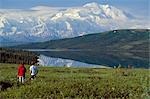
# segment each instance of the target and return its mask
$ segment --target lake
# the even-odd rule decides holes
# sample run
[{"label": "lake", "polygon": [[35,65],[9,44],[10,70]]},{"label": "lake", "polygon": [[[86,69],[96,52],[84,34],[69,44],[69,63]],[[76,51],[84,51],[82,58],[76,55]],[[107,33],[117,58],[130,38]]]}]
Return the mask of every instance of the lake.
[{"label": "lake", "polygon": [[149,68],[149,54],[148,52],[138,51],[115,51],[117,50],[112,51],[90,50],[85,49],[87,50],[81,49],[24,49],[26,50],[35,52],[39,54],[40,54],[39,59],[41,63],[40,63],[41,65],[52,66],[66,66],[71,67],[69,66],[84,67],[106,67],[104,66],[111,67],[118,66],[119,64],[125,67],[130,66],[128,65],[133,66],[139,68],[143,67],[145,68]]}]

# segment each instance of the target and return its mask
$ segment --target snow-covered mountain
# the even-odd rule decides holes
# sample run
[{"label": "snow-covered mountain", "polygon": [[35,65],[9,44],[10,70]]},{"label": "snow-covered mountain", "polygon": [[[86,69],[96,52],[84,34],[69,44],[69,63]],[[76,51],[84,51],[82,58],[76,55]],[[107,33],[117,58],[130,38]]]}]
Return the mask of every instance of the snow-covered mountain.
[{"label": "snow-covered mountain", "polygon": [[135,17],[127,12],[124,12],[124,11],[112,6],[108,5],[102,5],[95,3],[89,3],[80,7],[66,8],[57,8],[40,6],[31,8],[31,9],[26,10],[14,9],[0,9],[0,41],[3,42],[37,42],[55,39],[66,38],[84,35],[86,34],[99,32],[111,30],[115,29],[130,28],[148,28],[148,25],[142,25],[146,23],[142,23],[139,21],[137,21]]}]

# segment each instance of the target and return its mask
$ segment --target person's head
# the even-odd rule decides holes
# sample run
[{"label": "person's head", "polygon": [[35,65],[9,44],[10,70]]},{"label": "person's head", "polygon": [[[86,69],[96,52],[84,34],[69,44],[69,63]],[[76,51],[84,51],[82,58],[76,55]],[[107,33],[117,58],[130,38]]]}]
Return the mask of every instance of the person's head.
[{"label": "person's head", "polygon": [[24,63],[21,63],[20,66],[24,66]]},{"label": "person's head", "polygon": [[35,63],[36,62],[31,62],[31,65],[34,65]]},{"label": "person's head", "polygon": [[22,66],[23,65],[26,63],[22,62]]}]

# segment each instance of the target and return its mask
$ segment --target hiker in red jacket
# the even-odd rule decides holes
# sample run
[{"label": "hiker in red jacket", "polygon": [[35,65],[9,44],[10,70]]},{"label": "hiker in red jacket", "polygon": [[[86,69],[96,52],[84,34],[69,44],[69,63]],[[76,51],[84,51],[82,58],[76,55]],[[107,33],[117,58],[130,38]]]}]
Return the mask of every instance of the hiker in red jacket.
[{"label": "hiker in red jacket", "polygon": [[25,81],[25,75],[26,69],[24,65],[25,64],[20,64],[18,68],[18,75],[17,75],[20,83],[24,83]]}]

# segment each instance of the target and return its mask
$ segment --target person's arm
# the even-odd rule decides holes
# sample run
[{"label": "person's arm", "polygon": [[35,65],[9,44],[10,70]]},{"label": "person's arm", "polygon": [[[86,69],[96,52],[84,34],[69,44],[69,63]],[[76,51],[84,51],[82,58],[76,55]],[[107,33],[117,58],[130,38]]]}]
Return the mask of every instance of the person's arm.
[{"label": "person's arm", "polygon": [[25,74],[26,72],[26,67],[25,69]]},{"label": "person's arm", "polygon": [[30,65],[29,72],[30,70],[30,75],[32,73],[32,69]]}]

